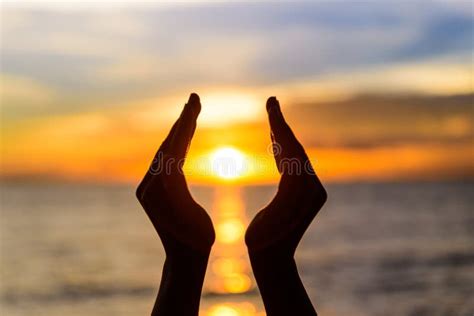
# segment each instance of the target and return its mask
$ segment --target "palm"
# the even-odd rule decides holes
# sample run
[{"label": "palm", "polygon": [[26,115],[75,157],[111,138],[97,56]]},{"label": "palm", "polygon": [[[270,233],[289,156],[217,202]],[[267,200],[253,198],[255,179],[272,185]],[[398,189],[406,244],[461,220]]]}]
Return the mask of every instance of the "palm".
[{"label": "palm", "polygon": [[200,111],[200,103],[199,98],[196,94],[192,94],[181,115],[160,147],[154,159],[151,167],[137,189],[137,196],[159,235],[163,243],[166,253],[178,251],[183,247],[205,252],[209,250],[214,240],[214,229],[210,218],[206,212],[193,198],[189,191],[182,169],[187,150],[195,130],[197,117]]},{"label": "palm", "polygon": [[275,98],[270,98],[267,103],[272,134],[272,140],[276,149],[274,153],[277,166],[282,176],[279,185],[277,194],[271,202],[255,216],[248,228],[246,234],[246,241],[250,251],[255,252],[274,247],[292,255],[304,233],[326,200],[326,192],[313,170],[304,150],[283,118],[278,102]]}]

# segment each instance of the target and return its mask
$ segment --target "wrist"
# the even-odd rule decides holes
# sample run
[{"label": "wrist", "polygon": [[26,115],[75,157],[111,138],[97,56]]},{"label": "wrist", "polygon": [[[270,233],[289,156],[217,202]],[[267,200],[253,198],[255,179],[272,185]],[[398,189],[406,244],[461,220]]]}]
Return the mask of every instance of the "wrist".
[{"label": "wrist", "polygon": [[294,257],[295,250],[287,240],[279,240],[278,242],[268,245],[264,247],[257,247],[247,246],[249,256],[251,261],[259,262],[262,261],[266,261],[270,262],[273,260],[277,262],[289,262],[293,261]]},{"label": "wrist", "polygon": [[185,251],[174,252],[166,255],[166,261],[168,266],[174,271],[181,271],[185,273],[197,272],[203,270],[205,271],[208,261],[210,255],[210,251],[203,251],[187,250]]},{"label": "wrist", "polygon": [[196,247],[177,238],[166,238],[166,241],[162,239],[167,261],[175,263],[178,265],[186,265],[186,263],[198,261],[206,261],[209,257],[211,251],[212,245]]},{"label": "wrist", "polygon": [[266,309],[267,315],[272,316],[290,315],[317,316],[316,312],[308,296],[299,276],[296,262],[291,252],[265,251],[258,252],[249,252],[249,256],[254,274]]},{"label": "wrist", "polygon": [[[158,296],[153,310],[152,315],[198,315],[200,299],[203,284],[208,262],[209,254],[184,251],[179,254],[167,255],[164,266]],[[181,304],[181,302],[186,302],[186,304]]]},{"label": "wrist", "polygon": [[264,250],[265,251],[253,252],[249,252],[249,257],[251,264],[253,270],[256,278],[262,275],[274,275],[285,274],[289,271],[289,267],[294,265],[295,263],[293,256],[287,253]]}]

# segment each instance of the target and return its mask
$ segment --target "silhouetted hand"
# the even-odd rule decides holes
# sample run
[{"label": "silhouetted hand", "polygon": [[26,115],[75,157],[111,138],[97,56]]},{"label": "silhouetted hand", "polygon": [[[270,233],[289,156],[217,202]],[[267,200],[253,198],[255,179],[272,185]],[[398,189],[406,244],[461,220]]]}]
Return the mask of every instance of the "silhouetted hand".
[{"label": "silhouetted hand", "polygon": [[137,197],[156,230],[164,246],[166,257],[159,293],[152,315],[198,315],[200,296],[208,259],[215,236],[214,229],[210,218],[204,209],[195,202],[188,189],[182,169],[187,151],[196,127],[196,121],[201,108],[199,96],[192,93],[180,116],[156,154],[151,166],[137,189]]},{"label": "silhouetted hand", "polygon": [[274,96],[267,100],[267,110],[269,117],[275,159],[281,178],[276,196],[266,207],[257,214],[248,227],[245,238],[254,273],[263,299],[268,316],[283,315],[317,315],[299,277],[294,259],[294,254],[299,242],[310,224],[327,199],[326,192],[313,170],[306,154],[303,148],[284,119],[278,101]]}]

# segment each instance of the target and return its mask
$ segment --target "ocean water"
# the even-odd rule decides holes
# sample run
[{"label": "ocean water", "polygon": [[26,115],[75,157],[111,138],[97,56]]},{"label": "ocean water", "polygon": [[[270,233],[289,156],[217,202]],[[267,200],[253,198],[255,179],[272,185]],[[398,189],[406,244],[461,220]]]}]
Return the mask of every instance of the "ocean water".
[{"label": "ocean water", "polygon": [[[301,243],[296,256],[301,277],[320,315],[441,316],[474,316],[474,183],[447,183],[338,184],[328,185],[329,200],[310,227]],[[164,256],[160,242],[141,207],[135,199],[133,187],[53,184],[2,184],[1,190],[0,315],[146,315],[150,313],[158,288]],[[196,199],[210,211],[218,234],[218,241],[213,251],[206,278],[201,305],[201,316],[248,316],[265,315],[249,266],[242,239],[243,230],[257,210],[270,201],[276,189],[272,186],[239,187],[226,186],[222,187],[192,187]]]}]

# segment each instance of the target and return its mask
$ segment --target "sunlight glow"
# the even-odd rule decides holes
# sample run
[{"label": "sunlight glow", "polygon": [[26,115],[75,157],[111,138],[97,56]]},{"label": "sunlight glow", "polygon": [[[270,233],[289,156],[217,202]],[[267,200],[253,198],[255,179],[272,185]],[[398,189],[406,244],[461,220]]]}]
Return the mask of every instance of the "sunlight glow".
[{"label": "sunlight glow", "polygon": [[223,283],[224,289],[226,293],[242,293],[246,292],[250,289],[252,282],[249,276],[243,273],[236,273],[234,274],[226,275]]},{"label": "sunlight glow", "polygon": [[231,293],[246,293],[254,287],[250,272],[250,267],[247,258],[247,252],[244,241],[244,236],[248,221],[245,212],[245,207],[242,193],[239,188],[231,184],[216,188],[215,195],[214,204],[212,208],[212,216],[216,232],[216,242],[213,249],[213,254],[210,259],[209,270],[207,275],[208,281],[206,287],[209,292],[226,294]]},{"label": "sunlight glow", "polygon": [[245,122],[254,121],[264,116],[264,108],[261,103],[263,102],[252,94],[244,92],[220,92],[218,93],[202,93],[201,99],[202,101],[202,110],[199,118],[201,126],[222,126],[228,124],[233,124],[241,122]]},{"label": "sunlight glow", "polygon": [[239,303],[224,303],[213,305],[209,309],[205,314],[207,316],[250,316],[265,315],[262,313],[258,313],[253,303],[248,302],[243,302]]},{"label": "sunlight glow", "polygon": [[242,176],[245,170],[245,158],[244,154],[240,151],[232,147],[222,147],[211,153],[211,159],[212,169],[215,175],[223,179],[233,179]]},{"label": "sunlight glow", "polygon": [[209,313],[210,316],[240,316],[240,313],[235,309],[229,306],[222,305],[218,305],[218,306],[213,307]]},{"label": "sunlight glow", "polygon": [[237,219],[228,219],[221,222],[216,228],[216,238],[221,242],[227,244],[234,243],[243,237],[244,232],[245,228],[241,220]]}]

